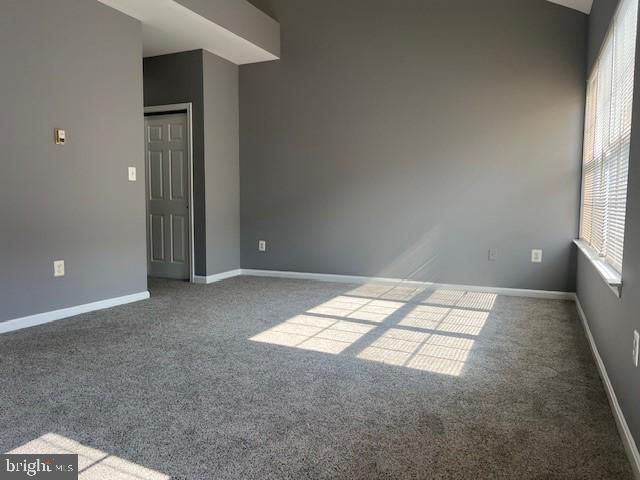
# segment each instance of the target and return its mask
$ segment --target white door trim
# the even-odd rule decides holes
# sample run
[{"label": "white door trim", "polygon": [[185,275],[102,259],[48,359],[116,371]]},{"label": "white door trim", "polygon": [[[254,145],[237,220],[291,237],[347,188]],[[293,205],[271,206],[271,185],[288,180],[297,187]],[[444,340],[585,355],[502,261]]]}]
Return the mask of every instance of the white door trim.
[{"label": "white door trim", "polygon": [[[190,239],[189,246],[190,250],[189,259],[190,265],[189,269],[190,275],[190,282],[194,284],[195,278],[194,217],[193,174],[193,140],[192,117],[192,102],[187,103],[183,103],[153,106],[144,107],[144,114],[167,114],[183,112],[186,110],[187,121],[188,165],[189,205],[189,229]],[[148,172],[147,169],[147,160],[145,157],[145,183],[146,185]],[[148,193],[145,186],[145,204],[147,209],[148,203]],[[147,228],[147,241],[148,239],[148,226]],[[146,214],[148,218],[148,210]]]}]

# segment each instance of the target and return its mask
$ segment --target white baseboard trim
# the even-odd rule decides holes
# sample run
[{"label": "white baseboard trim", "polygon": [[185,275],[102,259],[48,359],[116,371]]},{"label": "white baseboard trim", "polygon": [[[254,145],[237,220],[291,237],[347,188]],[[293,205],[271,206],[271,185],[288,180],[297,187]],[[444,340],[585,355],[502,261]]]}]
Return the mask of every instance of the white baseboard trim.
[{"label": "white baseboard trim", "polygon": [[591,350],[599,371],[613,414],[619,432],[625,449],[627,453],[635,478],[640,480],[640,453],[628,426],[607,373],[604,363],[599,353],[594,339],[591,332],[583,309],[578,298],[576,296],[576,304],[577,310],[582,322]]},{"label": "white baseboard trim", "polygon": [[566,292],[520,289],[511,288],[489,287],[449,284],[444,284],[379,277],[372,277],[326,274],[295,272],[264,270],[242,269],[242,275],[266,277],[301,279],[341,283],[351,283],[355,284],[376,283],[395,285],[423,287],[432,287],[464,290],[477,292],[494,293],[499,295],[561,300],[574,300],[576,295],[572,292]]},{"label": "white baseboard trim", "polygon": [[242,275],[242,269],[237,269],[221,273],[207,276],[194,276],[193,283],[200,284],[210,284],[214,283],[230,278]]},{"label": "white baseboard trim", "polygon": [[150,295],[148,291],[94,302],[62,309],[42,313],[10,320],[4,322],[0,322],[0,334],[35,326],[74,316],[81,314],[104,309],[148,299]]}]

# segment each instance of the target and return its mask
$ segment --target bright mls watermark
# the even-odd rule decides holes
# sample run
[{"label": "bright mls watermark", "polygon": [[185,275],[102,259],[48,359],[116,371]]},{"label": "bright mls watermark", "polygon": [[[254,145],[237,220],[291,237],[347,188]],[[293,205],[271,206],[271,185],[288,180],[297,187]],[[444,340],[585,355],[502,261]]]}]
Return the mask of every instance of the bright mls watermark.
[{"label": "bright mls watermark", "polygon": [[46,479],[49,480],[77,480],[78,476],[78,455],[72,454],[44,454],[40,455],[28,454],[2,454],[0,457],[0,480]]}]

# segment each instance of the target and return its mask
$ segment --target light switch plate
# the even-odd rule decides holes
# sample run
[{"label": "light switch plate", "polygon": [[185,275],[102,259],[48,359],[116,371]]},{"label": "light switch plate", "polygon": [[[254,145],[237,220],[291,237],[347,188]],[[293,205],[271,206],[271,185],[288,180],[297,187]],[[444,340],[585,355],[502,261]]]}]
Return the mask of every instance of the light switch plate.
[{"label": "light switch plate", "polygon": [[56,128],[54,130],[54,140],[56,145],[62,145],[66,143],[66,132],[64,129]]},{"label": "light switch plate", "polygon": [[543,255],[543,250],[541,249],[534,249],[532,250],[531,251],[531,262],[534,263],[538,264],[542,263]]},{"label": "light switch plate", "polygon": [[65,265],[64,260],[56,260],[58,261],[54,261],[54,277],[63,277],[65,274]]},{"label": "light switch plate", "polygon": [[498,252],[497,248],[491,248],[490,250],[489,248],[488,259],[490,261],[496,261],[498,256]]},{"label": "light switch plate", "polygon": [[261,252],[266,252],[266,241],[262,240],[261,239],[258,243],[258,250]]},{"label": "light switch plate", "polygon": [[128,167],[128,177],[129,181],[134,182],[137,180],[137,171],[136,167]]}]

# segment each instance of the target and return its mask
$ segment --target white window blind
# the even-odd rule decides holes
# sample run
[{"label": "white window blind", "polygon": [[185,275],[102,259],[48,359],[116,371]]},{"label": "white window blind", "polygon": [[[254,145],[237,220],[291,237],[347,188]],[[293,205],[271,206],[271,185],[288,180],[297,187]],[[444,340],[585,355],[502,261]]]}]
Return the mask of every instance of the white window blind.
[{"label": "white window blind", "polygon": [[587,89],[582,184],[582,205],[580,237],[594,248],[599,256],[618,272],[622,271],[630,139],[631,131],[638,4],[638,0],[622,0],[613,21],[588,82]]}]

